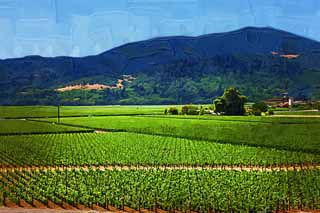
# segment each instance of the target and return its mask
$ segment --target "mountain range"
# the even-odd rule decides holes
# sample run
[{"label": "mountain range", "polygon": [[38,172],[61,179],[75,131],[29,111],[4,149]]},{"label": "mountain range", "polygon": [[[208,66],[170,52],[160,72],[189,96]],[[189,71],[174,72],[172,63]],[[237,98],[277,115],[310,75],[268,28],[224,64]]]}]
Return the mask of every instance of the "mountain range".
[{"label": "mountain range", "polygon": [[[231,32],[210,34],[196,37],[177,36],[156,38],[127,44],[96,55],[79,58],[69,57],[59,57],[49,58],[38,56],[29,56],[24,58],[0,60],[0,104],[5,105],[53,104],[84,105],[107,104],[173,104],[196,103],[211,103],[213,98],[222,94],[225,87],[235,86],[251,101],[257,101],[281,95],[282,93],[287,92],[296,99],[320,99],[320,42],[280,30],[268,27],[264,28],[247,27]],[[103,89],[78,89],[61,92],[61,88],[74,85],[89,85],[87,84],[106,85]],[[115,86],[120,79],[124,86],[119,87]],[[130,76],[131,81],[123,81],[124,76]]]}]

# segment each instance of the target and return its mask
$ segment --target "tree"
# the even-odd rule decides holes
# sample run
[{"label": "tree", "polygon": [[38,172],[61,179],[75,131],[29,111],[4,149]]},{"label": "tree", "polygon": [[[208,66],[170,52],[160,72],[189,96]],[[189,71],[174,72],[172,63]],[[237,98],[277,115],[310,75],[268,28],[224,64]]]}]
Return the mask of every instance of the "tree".
[{"label": "tree", "polygon": [[274,115],[274,111],[272,109],[268,109],[268,113],[267,111],[268,115]]},{"label": "tree", "polygon": [[167,113],[171,115],[178,115],[178,109],[175,107],[170,107]]},{"label": "tree", "polygon": [[316,104],[316,108],[319,112],[320,110],[320,102],[317,102]]},{"label": "tree", "polygon": [[264,113],[268,111],[268,105],[266,103],[262,102],[258,102],[258,103],[253,104],[252,109],[253,114],[259,116],[262,114],[260,113]]},{"label": "tree", "polygon": [[235,88],[232,87],[225,90],[223,96],[220,97],[215,100],[214,101],[215,108],[215,112],[227,114],[225,115],[243,115],[245,114],[245,110],[244,105],[247,99],[245,96],[241,95],[239,91]]},{"label": "tree", "polygon": [[226,104],[225,99],[224,99],[221,97],[220,97],[214,100],[214,109],[215,113],[225,113]]},{"label": "tree", "polygon": [[193,105],[184,105],[183,107],[182,105],[181,112],[183,115],[197,115],[199,114],[198,107]]}]

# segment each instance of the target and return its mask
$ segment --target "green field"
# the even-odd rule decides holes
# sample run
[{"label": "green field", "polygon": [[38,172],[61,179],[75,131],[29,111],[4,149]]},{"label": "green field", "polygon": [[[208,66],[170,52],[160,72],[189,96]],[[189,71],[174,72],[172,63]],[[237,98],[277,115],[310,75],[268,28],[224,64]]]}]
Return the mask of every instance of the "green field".
[{"label": "green field", "polygon": [[281,111],[275,112],[275,115],[305,115],[309,116],[310,114],[310,116],[315,115],[319,116],[320,115],[320,111],[318,110],[319,111],[313,110],[309,110],[311,111]]},{"label": "green field", "polygon": [[307,152],[320,153],[320,148],[319,144],[320,132],[319,130],[320,126],[319,119],[294,118],[292,122],[289,118],[276,118],[271,122],[252,122],[258,120],[254,117],[252,121],[248,117],[242,118],[238,121],[233,118],[220,120],[211,119],[182,119],[174,117],[173,118],[134,116],[110,116],[106,117],[63,118],[61,121],[63,123],[84,126],[94,128],[110,130],[123,130],[131,132],[144,133],[158,135],[172,136],[200,140],[206,140],[215,142],[247,145],[277,148],[286,150],[303,151]]},{"label": "green field", "polygon": [[[107,115],[139,115],[148,114],[152,115],[157,114],[163,114],[164,110],[167,106],[160,106],[154,105],[156,106],[60,106],[60,116],[76,116]],[[0,106],[0,118],[30,118],[53,117],[58,117],[58,106]]]},{"label": "green field", "polygon": [[[84,128],[65,126],[60,125],[56,125],[52,123],[43,123],[31,121],[23,120],[0,120],[0,135],[24,134],[45,133],[52,133],[81,132],[81,131],[85,132],[92,131]],[[23,138],[25,137],[20,137]]]},{"label": "green field", "polygon": [[[165,105],[149,105],[151,106],[144,105],[122,106],[60,106],[60,116],[63,117],[91,116],[123,115],[164,115],[164,109],[170,107]],[[0,118],[37,118],[58,117],[58,106],[0,106]],[[275,115],[320,115],[320,111],[288,111],[288,109],[282,109],[280,108],[275,111]],[[266,117],[252,117],[246,120],[262,120],[266,119]],[[177,108],[179,109],[182,107],[178,105]],[[218,117],[216,116],[205,116],[208,117]],[[244,118],[245,119],[249,117],[241,117],[240,119]],[[210,106],[205,104],[201,106]]]},{"label": "green field", "polygon": [[[211,116],[167,116],[163,115],[164,106],[98,106],[96,107],[61,107],[61,124],[55,118],[56,107],[1,107],[0,117],[11,118],[0,120],[0,206],[12,207],[64,209],[75,210],[95,210],[155,212],[169,211],[188,212],[192,211],[203,212],[261,212],[286,211],[290,209],[313,210],[320,210],[320,119],[316,117],[293,117]],[[14,119],[20,117],[28,117],[34,120]]]},{"label": "green field", "polygon": [[226,116],[206,115],[145,115],[142,117],[161,118],[167,118],[172,119],[170,118],[183,119],[188,119],[209,120],[225,121],[229,122],[233,121],[242,122],[251,122],[260,123],[279,124],[314,124],[319,123],[320,125],[320,119],[317,117],[311,117],[307,116],[295,117],[287,116],[289,117],[265,116]]}]

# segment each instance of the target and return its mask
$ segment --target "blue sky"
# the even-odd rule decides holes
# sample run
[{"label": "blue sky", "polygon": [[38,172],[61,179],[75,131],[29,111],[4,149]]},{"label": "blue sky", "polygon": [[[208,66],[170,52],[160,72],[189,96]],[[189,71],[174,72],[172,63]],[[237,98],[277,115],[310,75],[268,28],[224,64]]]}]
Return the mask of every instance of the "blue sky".
[{"label": "blue sky", "polygon": [[181,35],[195,36],[204,34],[234,30],[247,26],[269,26],[285,30],[318,40],[320,40],[320,0],[0,0],[0,54],[0,58],[22,57],[28,55],[57,56],[63,55],[74,56],[85,56],[99,53],[128,42],[137,41],[160,36]]}]

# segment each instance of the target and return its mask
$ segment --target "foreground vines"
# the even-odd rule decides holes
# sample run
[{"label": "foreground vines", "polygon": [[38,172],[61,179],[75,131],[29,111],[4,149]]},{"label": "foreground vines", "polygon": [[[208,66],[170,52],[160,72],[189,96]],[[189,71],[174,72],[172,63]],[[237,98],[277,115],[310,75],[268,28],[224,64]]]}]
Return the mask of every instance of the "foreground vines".
[{"label": "foreground vines", "polygon": [[104,170],[90,170],[43,171],[1,172],[1,187],[3,194],[3,199],[8,199],[14,203],[19,204],[20,198],[30,204],[35,199],[46,205],[51,201],[59,206],[66,204],[76,207],[80,205],[87,207],[94,205],[105,207],[112,206],[123,210],[125,206],[137,210],[142,208],[151,210],[157,208],[169,211],[176,210],[184,211],[191,210],[204,212],[209,210],[230,211],[267,211],[295,209],[302,209],[307,210],[320,209],[320,170],[282,171],[263,172],[249,171],[225,171],[203,170],[163,170],[159,169],[147,170]]}]

